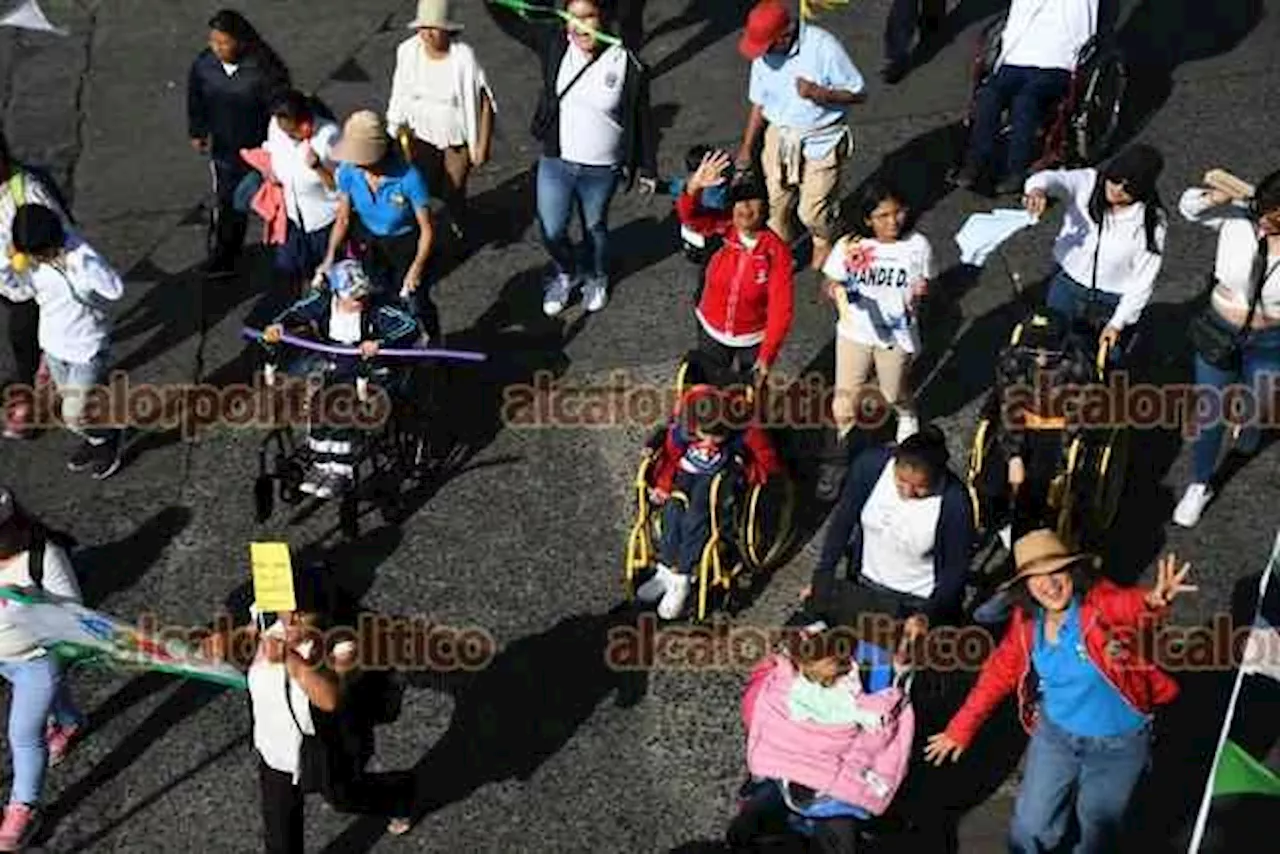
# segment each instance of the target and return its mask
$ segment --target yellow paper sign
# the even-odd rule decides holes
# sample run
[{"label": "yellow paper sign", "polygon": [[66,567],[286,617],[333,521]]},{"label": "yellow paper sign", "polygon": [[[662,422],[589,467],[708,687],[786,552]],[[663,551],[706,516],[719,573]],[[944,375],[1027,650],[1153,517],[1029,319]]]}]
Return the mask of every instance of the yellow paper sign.
[{"label": "yellow paper sign", "polygon": [[255,542],[250,544],[255,601],[258,611],[266,613],[296,610],[296,602],[290,553],[287,543],[269,542]]}]

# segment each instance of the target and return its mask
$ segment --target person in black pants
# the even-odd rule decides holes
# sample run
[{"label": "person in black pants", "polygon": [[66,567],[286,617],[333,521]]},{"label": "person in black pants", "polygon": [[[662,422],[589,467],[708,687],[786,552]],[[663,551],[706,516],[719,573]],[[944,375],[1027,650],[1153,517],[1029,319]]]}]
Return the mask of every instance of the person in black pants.
[{"label": "person in black pants", "polygon": [[237,187],[252,170],[239,156],[240,149],[259,147],[266,138],[273,104],[291,87],[288,69],[240,13],[223,9],[210,19],[209,46],[199,54],[190,69],[188,87],[188,125],[192,148],[211,158],[218,209],[216,244],[207,272],[214,277],[231,276],[247,230],[248,213],[235,210],[233,199]]},{"label": "person in black pants", "polygon": [[882,79],[890,85],[900,82],[910,69],[912,42],[918,30],[921,42],[934,36],[940,31],[947,13],[947,0],[893,0],[886,24],[884,38],[886,63],[881,73]]}]

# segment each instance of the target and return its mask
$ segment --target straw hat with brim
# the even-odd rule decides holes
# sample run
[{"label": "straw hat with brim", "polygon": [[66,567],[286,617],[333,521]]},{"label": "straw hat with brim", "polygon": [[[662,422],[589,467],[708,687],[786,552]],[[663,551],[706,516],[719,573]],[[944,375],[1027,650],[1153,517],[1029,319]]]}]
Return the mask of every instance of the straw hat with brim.
[{"label": "straw hat with brim", "polygon": [[1014,576],[999,586],[997,591],[1004,591],[1031,577],[1052,574],[1082,562],[1088,562],[1096,569],[1100,564],[1100,559],[1094,555],[1072,552],[1053,531],[1043,529],[1028,533],[1015,542],[1013,548],[1016,571]]},{"label": "straw hat with brim", "polygon": [[464,31],[464,26],[452,19],[451,11],[451,3],[447,0],[420,0],[417,7],[416,19],[407,25],[407,29],[438,29],[453,32],[460,32]]},{"label": "straw hat with brim", "polygon": [[389,143],[387,127],[381,116],[374,112],[365,110],[354,113],[347,120],[343,129],[342,137],[334,153],[337,160],[348,162],[360,166],[369,166],[380,162],[387,153]]}]

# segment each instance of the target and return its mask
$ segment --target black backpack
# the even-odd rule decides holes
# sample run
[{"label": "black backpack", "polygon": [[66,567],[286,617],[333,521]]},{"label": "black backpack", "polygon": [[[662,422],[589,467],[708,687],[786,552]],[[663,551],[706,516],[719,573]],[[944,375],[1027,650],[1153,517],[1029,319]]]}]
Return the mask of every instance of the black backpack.
[{"label": "black backpack", "polygon": [[61,548],[69,553],[78,545],[78,541],[72,536],[62,532],[38,526],[33,530],[31,543],[29,549],[29,573],[36,588],[43,589],[43,567],[46,544],[52,544]]}]

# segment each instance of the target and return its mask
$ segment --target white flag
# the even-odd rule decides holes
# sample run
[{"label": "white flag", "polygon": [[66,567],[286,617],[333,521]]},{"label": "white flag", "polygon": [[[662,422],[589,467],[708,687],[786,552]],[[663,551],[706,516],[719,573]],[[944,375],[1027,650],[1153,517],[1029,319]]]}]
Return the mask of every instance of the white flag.
[{"label": "white flag", "polygon": [[53,25],[38,4],[37,0],[24,0],[21,4],[0,19],[0,26],[5,26],[39,32],[47,32],[62,36],[69,36],[69,30]]}]

